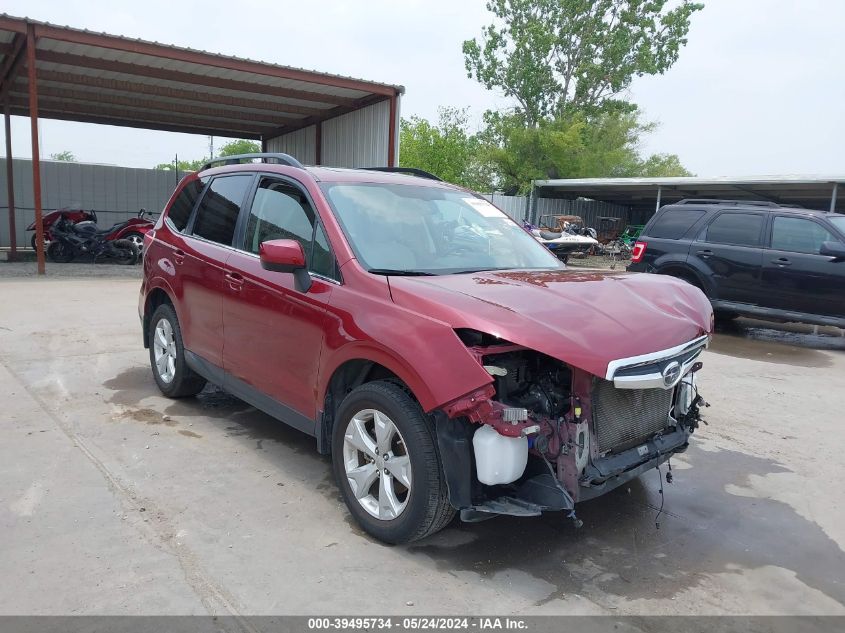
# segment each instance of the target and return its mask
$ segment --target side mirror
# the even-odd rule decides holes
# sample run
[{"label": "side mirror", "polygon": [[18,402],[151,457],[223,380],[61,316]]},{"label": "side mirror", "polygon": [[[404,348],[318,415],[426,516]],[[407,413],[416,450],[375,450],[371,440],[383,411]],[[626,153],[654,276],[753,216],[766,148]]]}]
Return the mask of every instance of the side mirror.
[{"label": "side mirror", "polygon": [[279,239],[262,242],[259,247],[259,256],[262,268],[270,271],[282,273],[293,273],[294,275],[296,289],[302,292],[306,292],[310,289],[312,281],[307,271],[305,255],[301,245],[297,240]]},{"label": "side mirror", "polygon": [[845,261],[845,244],[835,241],[827,241],[822,244],[819,253],[823,256],[827,256],[835,258],[835,261]]}]

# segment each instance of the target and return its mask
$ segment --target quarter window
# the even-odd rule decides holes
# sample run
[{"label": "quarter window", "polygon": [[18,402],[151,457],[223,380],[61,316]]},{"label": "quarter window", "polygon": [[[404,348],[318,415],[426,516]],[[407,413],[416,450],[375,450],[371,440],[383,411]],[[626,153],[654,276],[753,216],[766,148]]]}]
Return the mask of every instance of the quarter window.
[{"label": "quarter window", "polygon": [[225,245],[231,245],[239,212],[247,191],[252,181],[253,175],[244,174],[214,178],[211,183],[199,206],[193,228],[194,235]]},{"label": "quarter window", "polygon": [[255,194],[248,219],[245,234],[245,250],[258,255],[261,243],[269,240],[284,239],[296,240],[301,244],[307,260],[309,270],[322,275],[334,278],[334,260],[322,227],[316,220],[315,214],[307,198],[299,189],[281,181],[266,178],[261,181]]},{"label": "quarter window", "polygon": [[824,241],[836,241],[835,237],[823,227],[814,221],[808,219],[780,216],[774,218],[772,233],[772,249],[800,253],[818,254]]},{"label": "quarter window", "polygon": [[206,181],[199,179],[195,179],[185,184],[168,211],[167,218],[176,230],[183,231],[186,227],[195,204],[203,189]]},{"label": "quarter window", "polygon": [[665,211],[657,218],[652,226],[648,229],[647,233],[649,237],[672,239],[680,239],[702,216],[705,210],[699,209],[684,209],[670,208]]},{"label": "quarter window", "polygon": [[713,220],[706,231],[706,242],[747,246],[759,246],[761,230],[763,225],[764,216],[759,214],[731,213],[722,213]]}]

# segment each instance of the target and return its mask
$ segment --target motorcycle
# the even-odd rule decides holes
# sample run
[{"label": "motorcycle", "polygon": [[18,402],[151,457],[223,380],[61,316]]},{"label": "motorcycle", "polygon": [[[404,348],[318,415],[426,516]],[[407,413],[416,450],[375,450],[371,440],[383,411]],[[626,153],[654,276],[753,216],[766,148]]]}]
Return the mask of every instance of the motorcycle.
[{"label": "motorcycle", "polygon": [[[113,225],[110,230],[109,239],[127,239],[133,242],[140,252],[143,248],[143,240],[145,235],[154,225],[154,221],[149,218],[152,214],[142,208],[136,216],[126,221]],[[85,222],[97,223],[97,216],[94,210],[73,209],[65,207],[45,214],[42,218],[42,226],[46,250],[53,240],[52,227],[60,218],[64,218],[74,224]],[[36,247],[36,233],[31,236],[31,244],[34,251]],[[27,227],[26,231],[36,231],[34,222]]]},{"label": "motorcycle", "polygon": [[568,262],[569,256],[573,254],[585,254],[590,252],[598,246],[598,242],[595,238],[595,230],[591,228],[582,229],[577,225],[566,222],[560,231],[552,231],[542,227],[538,227],[524,220],[522,227],[538,241],[545,246],[563,262]]},{"label": "motorcycle", "polygon": [[99,231],[94,221],[84,221],[75,223],[67,218],[61,217],[52,224],[52,240],[47,250],[47,256],[51,261],[59,263],[66,263],[83,254],[92,255],[95,264],[99,258],[110,258],[121,264],[131,265],[136,263],[140,256],[140,251],[134,242],[127,238],[114,239],[110,237],[115,231],[115,227]]}]

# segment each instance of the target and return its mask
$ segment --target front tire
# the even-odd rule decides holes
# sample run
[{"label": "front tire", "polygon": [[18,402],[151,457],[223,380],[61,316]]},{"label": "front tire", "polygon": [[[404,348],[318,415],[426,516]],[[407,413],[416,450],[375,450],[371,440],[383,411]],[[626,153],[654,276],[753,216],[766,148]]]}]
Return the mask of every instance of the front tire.
[{"label": "front tire", "polygon": [[344,500],[354,518],[367,533],[384,542],[398,544],[419,540],[442,529],[454,518],[455,510],[448,502],[448,492],[438,451],[432,421],[404,388],[392,382],[378,381],[357,387],[342,402],[335,422],[332,445],[333,469]]},{"label": "front tire", "polygon": [[123,239],[127,240],[131,242],[135,245],[138,255],[142,255],[143,251],[143,244],[144,238],[142,234],[137,232],[130,232],[125,235]]},{"label": "front tire", "polygon": [[149,339],[149,350],[151,366],[154,378],[161,392],[167,397],[178,398],[196,395],[205,387],[206,380],[193,371],[186,363],[181,331],[175,311],[171,305],[165,303],[157,307],[150,320]]},{"label": "front tire", "polygon": [[46,251],[47,258],[56,263],[69,263],[74,259],[75,253],[72,247],[60,240],[51,242]]}]

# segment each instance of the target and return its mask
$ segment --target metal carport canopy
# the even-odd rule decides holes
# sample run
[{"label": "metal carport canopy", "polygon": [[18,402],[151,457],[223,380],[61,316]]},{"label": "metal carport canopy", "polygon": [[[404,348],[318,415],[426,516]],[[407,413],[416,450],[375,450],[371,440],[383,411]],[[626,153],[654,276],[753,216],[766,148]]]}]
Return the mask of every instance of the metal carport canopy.
[{"label": "metal carport canopy", "polygon": [[815,209],[845,211],[845,196],[836,196],[840,183],[845,183],[845,174],[832,175],[804,176],[793,175],[746,177],[735,178],[725,177],[603,178],[541,180],[533,181],[537,197],[576,198],[581,197],[626,205],[635,210],[654,210],[657,206],[687,198],[715,198],[737,200],[763,200]]},{"label": "metal carport canopy", "polygon": [[[0,99],[5,109],[7,158],[11,158],[9,115],[30,116],[32,123],[32,149],[36,199],[37,244],[42,244],[40,230],[40,187],[37,118],[43,118],[258,140],[265,141],[387,100],[390,104],[387,161],[390,167],[396,162],[398,96],[405,92],[403,87],[217,54],[51,24],[0,14]],[[9,211],[10,227],[14,235],[14,200],[10,189]],[[39,246],[39,272],[43,272],[43,249]]]}]

